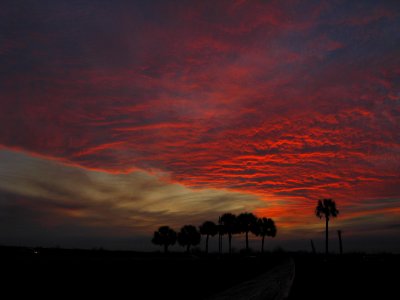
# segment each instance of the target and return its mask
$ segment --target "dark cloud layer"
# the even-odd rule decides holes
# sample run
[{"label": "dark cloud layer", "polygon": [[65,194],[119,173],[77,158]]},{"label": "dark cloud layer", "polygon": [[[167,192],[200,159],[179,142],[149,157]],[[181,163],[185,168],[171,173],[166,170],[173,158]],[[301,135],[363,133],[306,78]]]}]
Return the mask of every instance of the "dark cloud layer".
[{"label": "dark cloud layer", "polygon": [[[360,205],[366,214],[378,199],[398,199],[400,194],[400,37],[400,6],[396,1],[97,1],[3,1],[0,7],[0,144],[7,149],[21,150],[76,166],[114,173],[143,169],[168,173],[173,181],[192,187],[228,188],[262,196],[275,210],[264,211],[284,219],[291,209],[302,208],[305,214],[308,210],[308,200],[328,196],[338,200],[344,209]],[[396,201],[391,212],[398,215]]]}]

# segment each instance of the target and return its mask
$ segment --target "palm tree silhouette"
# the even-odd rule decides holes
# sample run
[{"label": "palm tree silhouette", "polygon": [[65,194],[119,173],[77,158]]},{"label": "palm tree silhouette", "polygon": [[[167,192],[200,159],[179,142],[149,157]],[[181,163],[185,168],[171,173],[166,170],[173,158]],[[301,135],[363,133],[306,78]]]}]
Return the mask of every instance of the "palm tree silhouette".
[{"label": "palm tree silhouette", "polygon": [[177,235],[175,231],[168,226],[162,226],[157,229],[159,230],[154,232],[154,237],[153,235],[152,243],[156,244],[157,245],[163,245],[164,247],[164,252],[167,253],[168,251],[168,247],[175,244],[177,237]]},{"label": "palm tree silhouette", "polygon": [[199,227],[201,235],[206,235],[206,246],[205,250],[207,254],[208,252],[208,248],[209,236],[215,236],[218,232],[218,227],[214,222],[210,221],[206,221]]},{"label": "palm tree silhouette", "polygon": [[190,247],[190,246],[194,246],[199,244],[200,242],[201,236],[196,227],[192,225],[186,225],[181,228],[177,238],[178,242],[181,246],[186,246],[186,252],[189,253]]},{"label": "palm tree silhouette", "polygon": [[248,242],[248,234],[251,230],[252,227],[254,227],[257,220],[257,218],[254,214],[250,213],[242,213],[238,215],[237,219],[240,232],[242,232],[246,234],[246,251],[247,253],[249,249]]},{"label": "palm tree silhouette", "polygon": [[277,233],[277,229],[275,224],[273,220],[272,219],[263,217],[258,219],[257,220],[256,224],[251,229],[253,233],[257,236],[262,236],[261,253],[264,253],[264,244],[265,236],[275,237]]},{"label": "palm tree silhouette", "polygon": [[232,237],[233,234],[238,232],[237,219],[235,215],[230,213],[226,213],[221,216],[221,222],[223,226],[224,232],[226,232],[228,235],[229,247],[229,251],[230,255],[232,253],[232,249],[231,245]]},{"label": "palm tree silhouette", "polygon": [[326,225],[326,241],[325,245],[326,255],[328,255],[328,224],[331,216],[332,217],[336,217],[340,213],[339,212],[336,207],[336,203],[331,199],[321,199],[323,200],[318,200],[318,203],[316,207],[315,212],[316,216],[320,218],[320,220],[323,216],[325,217]]}]

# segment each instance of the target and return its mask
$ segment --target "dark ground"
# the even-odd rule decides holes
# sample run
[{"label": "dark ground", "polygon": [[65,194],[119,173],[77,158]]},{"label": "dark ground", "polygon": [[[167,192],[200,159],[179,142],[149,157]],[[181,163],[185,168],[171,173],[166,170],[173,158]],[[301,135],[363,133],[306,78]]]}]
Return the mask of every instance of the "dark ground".
[{"label": "dark ground", "polygon": [[57,299],[62,297],[87,298],[94,299],[98,297],[116,299],[202,299],[266,272],[289,256],[295,259],[295,277],[289,299],[384,299],[397,298],[400,266],[400,256],[387,254],[377,255],[350,254],[342,256],[331,256],[327,262],[324,257],[298,253],[285,254],[281,253],[267,254],[263,257],[233,255],[220,258],[216,255],[206,256],[197,256],[174,253],[167,255],[160,253],[139,253],[123,251],[47,249],[16,248],[12,247],[0,247],[1,290],[3,294],[9,294],[8,298],[15,299],[30,297],[50,299]]},{"label": "dark ground", "polygon": [[253,257],[244,257],[239,255],[225,256],[220,260],[215,254],[207,257],[198,257],[181,253],[172,253],[168,255],[161,253],[144,253],[90,250],[40,249],[38,253],[34,253],[35,249],[19,248],[0,248],[2,277],[6,279],[1,284],[2,293],[11,293],[13,300],[25,296],[57,299],[61,297],[87,298],[94,299],[98,297],[116,299],[179,299],[201,299],[259,275],[278,263],[282,258],[278,255],[267,255],[264,259]]},{"label": "dark ground", "polygon": [[327,261],[323,255],[317,257],[310,255],[302,255],[298,254],[294,255],[295,261],[295,277],[290,294],[289,299],[387,299],[398,299],[399,287],[400,255],[383,254],[375,255],[352,254],[331,256]]}]

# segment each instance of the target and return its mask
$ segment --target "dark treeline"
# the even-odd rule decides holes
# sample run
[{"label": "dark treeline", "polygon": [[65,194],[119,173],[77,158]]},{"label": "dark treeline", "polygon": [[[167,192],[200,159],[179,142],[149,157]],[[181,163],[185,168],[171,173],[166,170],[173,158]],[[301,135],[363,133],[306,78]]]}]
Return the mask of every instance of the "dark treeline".
[{"label": "dark treeline", "polygon": [[[182,247],[186,247],[186,252],[189,252],[191,247],[199,244],[201,240],[201,236],[205,236],[205,252],[208,253],[209,249],[209,238],[218,235],[218,243],[219,247],[218,252],[222,254],[222,238],[225,234],[228,239],[228,243],[229,253],[232,254],[232,239],[234,234],[245,234],[245,246],[246,252],[249,252],[249,232],[261,238],[261,253],[264,252],[265,237],[275,237],[277,233],[277,228],[274,221],[270,218],[259,218],[252,213],[245,212],[237,215],[230,213],[226,213],[219,217],[218,222],[206,221],[198,227],[191,225],[185,225],[177,232],[168,226],[162,226],[154,233],[152,241],[153,243],[164,247],[164,252],[168,252],[168,248],[178,242]],[[333,199],[322,199],[317,202],[315,209],[315,215],[320,218],[325,218],[325,253],[328,254],[328,226],[330,219],[338,216],[339,212]],[[342,231],[338,230],[340,246],[340,253],[343,254],[342,237]],[[311,246],[314,253],[316,253],[315,246],[311,239]]]},{"label": "dark treeline", "polygon": [[219,239],[219,251],[221,254],[222,250],[221,243],[223,234],[228,237],[229,253],[232,253],[232,235],[244,233],[245,234],[246,248],[246,252],[249,252],[249,242],[248,244],[249,232],[261,238],[261,252],[264,252],[264,242],[266,236],[275,237],[277,233],[277,229],[275,223],[272,219],[263,217],[259,218],[252,213],[245,212],[240,214],[237,216],[231,213],[226,213],[221,216],[220,217],[217,223],[210,221],[206,221],[198,227],[191,225],[185,225],[177,232],[168,226],[162,226],[156,231],[154,233],[152,241],[153,243],[164,247],[164,252],[168,252],[168,248],[178,242],[182,247],[186,247],[186,251],[189,252],[191,246],[195,246],[199,244],[201,240],[201,235],[205,236],[205,252],[208,253],[209,238],[218,235]]}]

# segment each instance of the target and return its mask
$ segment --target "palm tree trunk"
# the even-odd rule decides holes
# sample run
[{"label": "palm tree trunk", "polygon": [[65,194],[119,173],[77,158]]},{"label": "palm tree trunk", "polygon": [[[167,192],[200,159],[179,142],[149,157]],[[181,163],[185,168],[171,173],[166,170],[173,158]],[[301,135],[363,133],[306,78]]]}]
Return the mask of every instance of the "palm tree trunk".
[{"label": "palm tree trunk", "polygon": [[261,249],[261,253],[264,253],[264,243],[265,237],[263,234],[262,239],[262,244]]},{"label": "palm tree trunk", "polygon": [[246,231],[246,251],[247,253],[249,248],[248,245],[248,231]]},{"label": "palm tree trunk", "polygon": [[341,232],[342,234],[341,230],[336,231],[338,232],[339,242],[339,247],[341,256],[343,253],[342,241],[342,237]]},{"label": "palm tree trunk", "polygon": [[164,253],[167,253],[168,251],[168,245],[166,244],[164,244]]},{"label": "palm tree trunk", "polygon": [[228,234],[229,244],[229,254],[233,253],[232,252],[231,246],[232,234],[230,233]]},{"label": "palm tree trunk", "polygon": [[330,218],[326,217],[326,257],[328,254],[328,225],[329,219]]},{"label": "palm tree trunk", "polygon": [[206,254],[208,254],[208,246],[209,236],[207,233],[206,240]]},{"label": "palm tree trunk", "polygon": [[190,247],[190,243],[189,245],[188,243],[186,252],[189,253]]},{"label": "palm tree trunk", "polygon": [[312,252],[315,256],[316,253],[316,250],[312,239],[310,239],[311,244]]}]

